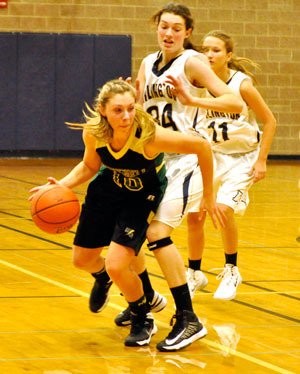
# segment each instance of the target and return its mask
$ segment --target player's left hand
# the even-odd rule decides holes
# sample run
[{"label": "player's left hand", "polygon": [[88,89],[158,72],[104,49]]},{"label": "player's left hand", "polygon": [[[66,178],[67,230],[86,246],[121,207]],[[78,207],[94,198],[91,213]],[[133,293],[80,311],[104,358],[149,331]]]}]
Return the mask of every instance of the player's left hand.
[{"label": "player's left hand", "polygon": [[171,75],[167,75],[166,83],[167,83],[171,84],[174,88],[171,89],[174,94],[182,104],[187,105],[192,105],[193,103],[193,97],[185,88],[181,79],[179,78],[175,78],[175,77]]},{"label": "player's left hand", "polygon": [[226,217],[224,213],[220,210],[213,197],[214,196],[203,196],[200,206],[199,215],[199,220],[205,219],[205,216],[207,212],[210,216],[212,220],[213,224],[216,229],[218,228],[218,224],[222,226],[220,227],[225,227],[226,219]]},{"label": "player's left hand", "polygon": [[249,175],[253,177],[253,183],[255,183],[265,178],[266,174],[266,162],[261,161],[257,160],[255,164],[252,167],[248,174]]}]

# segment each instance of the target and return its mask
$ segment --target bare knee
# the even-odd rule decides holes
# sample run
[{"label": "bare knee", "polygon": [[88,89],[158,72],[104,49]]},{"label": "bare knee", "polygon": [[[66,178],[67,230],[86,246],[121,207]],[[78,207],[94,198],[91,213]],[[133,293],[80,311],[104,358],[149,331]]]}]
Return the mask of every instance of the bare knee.
[{"label": "bare knee", "polygon": [[92,264],[96,262],[98,260],[99,256],[99,251],[96,250],[83,248],[74,246],[73,249],[73,253],[72,260],[74,267],[75,267],[81,270],[88,270]]},{"label": "bare knee", "polygon": [[110,278],[114,283],[118,284],[119,279],[120,280],[124,267],[121,263],[117,262],[112,262],[106,259],[105,265],[106,271],[108,274]]},{"label": "bare knee", "polygon": [[87,265],[85,260],[83,258],[79,257],[74,258],[73,256],[73,265],[74,267],[79,269],[81,270],[85,270],[86,266]]},{"label": "bare knee", "polygon": [[149,226],[146,233],[146,237],[149,242],[151,242],[155,240],[159,237],[159,231],[158,231],[154,228]]},{"label": "bare knee", "polygon": [[219,203],[217,204],[219,209],[226,217],[228,219],[232,218],[234,215],[234,210],[230,207],[227,205],[221,204]]},{"label": "bare knee", "polygon": [[189,230],[201,230],[203,227],[205,221],[205,217],[203,217],[200,221],[199,217],[199,213],[189,213],[187,216],[187,222]]},{"label": "bare knee", "polygon": [[222,204],[218,204],[218,207],[219,209],[225,217],[225,227],[221,228],[221,230],[225,230],[225,231],[233,228],[236,227],[236,223],[234,214],[234,210],[230,207],[226,205]]},{"label": "bare knee", "polygon": [[146,236],[149,243],[160,239],[163,238],[170,236],[173,229],[173,228],[161,222],[157,221],[152,221],[147,230]]}]

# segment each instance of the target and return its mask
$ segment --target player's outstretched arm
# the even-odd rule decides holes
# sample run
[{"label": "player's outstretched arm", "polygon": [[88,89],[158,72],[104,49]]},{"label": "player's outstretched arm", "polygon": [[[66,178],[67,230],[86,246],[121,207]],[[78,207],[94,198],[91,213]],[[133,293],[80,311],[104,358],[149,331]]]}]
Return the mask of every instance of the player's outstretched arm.
[{"label": "player's outstretched arm", "polygon": [[101,160],[95,149],[95,138],[84,130],[83,133],[83,140],[85,145],[85,149],[84,153],[83,160],[76,165],[67,175],[58,181],[58,180],[52,177],[48,177],[48,183],[33,188],[28,192],[32,193],[28,200],[31,200],[36,192],[50,184],[59,184],[63,185],[72,189],[73,188],[87,181],[93,177],[99,170],[101,165]]},{"label": "player's outstretched arm", "polygon": [[145,153],[152,157],[156,153],[163,152],[189,154],[196,154],[198,157],[198,162],[202,173],[203,189],[203,199],[200,206],[200,215],[206,210],[211,217],[215,227],[217,227],[217,221],[222,226],[224,226],[224,217],[220,212],[216,204],[213,189],[213,161],[211,147],[208,141],[201,137],[173,131],[157,125],[154,139],[145,145]]}]

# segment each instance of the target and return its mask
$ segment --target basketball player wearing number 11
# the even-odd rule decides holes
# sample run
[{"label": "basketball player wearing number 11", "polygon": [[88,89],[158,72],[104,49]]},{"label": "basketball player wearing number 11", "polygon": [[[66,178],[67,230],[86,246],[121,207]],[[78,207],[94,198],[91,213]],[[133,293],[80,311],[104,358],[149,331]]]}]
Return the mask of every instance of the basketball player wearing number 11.
[{"label": "basketball player wearing number 11", "polygon": [[[226,216],[225,226],[220,228],[223,243],[225,258],[225,266],[217,277],[221,281],[214,294],[214,298],[224,300],[230,300],[235,298],[238,286],[243,281],[237,265],[238,245],[238,230],[234,214],[244,214],[249,202],[248,191],[252,184],[258,182],[266,176],[266,164],[268,155],[275,132],[276,126],[276,121],[271,111],[254,85],[255,78],[249,68],[258,66],[248,58],[235,56],[233,50],[234,43],[231,37],[222,30],[213,30],[204,36],[201,46],[202,52],[206,55],[213,70],[243,101],[243,109],[241,113],[225,113],[221,111],[208,110],[206,121],[201,122],[200,126],[209,137],[213,151],[215,168],[214,185],[217,195],[216,199],[219,208]],[[195,292],[198,287],[197,282],[197,274],[201,274],[200,267],[204,245],[204,237],[203,230],[204,220],[200,220],[198,226],[199,238],[198,247],[189,247],[189,260],[188,279],[190,288]],[[256,119],[262,124],[263,134],[259,128]]]}]

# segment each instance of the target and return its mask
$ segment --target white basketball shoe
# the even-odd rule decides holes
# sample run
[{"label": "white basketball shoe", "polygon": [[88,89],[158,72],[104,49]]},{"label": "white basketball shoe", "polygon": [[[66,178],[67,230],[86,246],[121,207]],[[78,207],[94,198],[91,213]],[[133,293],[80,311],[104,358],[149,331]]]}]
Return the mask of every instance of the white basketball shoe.
[{"label": "white basketball shoe", "polygon": [[213,296],[215,299],[230,300],[234,299],[236,295],[237,289],[237,288],[242,282],[242,278],[239,272],[238,267],[231,264],[226,264],[222,272],[215,278],[219,279],[217,280],[222,279],[220,284]]},{"label": "white basketball shoe", "polygon": [[188,268],[186,273],[187,281],[191,297],[192,299],[194,296],[196,291],[199,290],[204,289],[208,283],[208,279],[207,278],[202,271],[198,270],[194,270],[190,268]]}]

